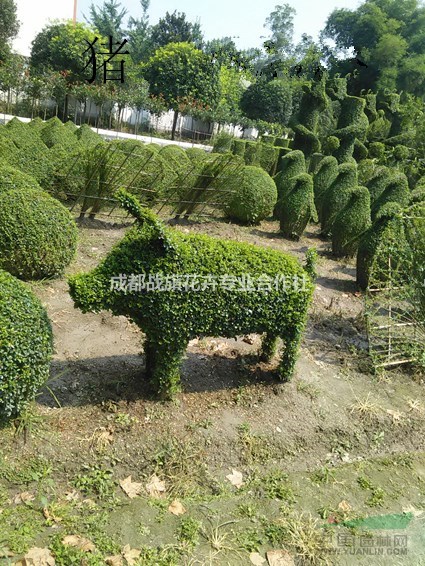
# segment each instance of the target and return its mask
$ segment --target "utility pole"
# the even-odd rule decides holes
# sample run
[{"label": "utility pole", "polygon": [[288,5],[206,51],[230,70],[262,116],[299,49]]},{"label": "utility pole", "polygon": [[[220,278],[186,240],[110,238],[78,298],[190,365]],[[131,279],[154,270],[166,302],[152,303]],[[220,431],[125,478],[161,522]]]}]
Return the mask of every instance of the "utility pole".
[{"label": "utility pole", "polygon": [[74,0],[73,17],[73,21],[74,27],[76,23],[77,9],[77,0]]}]

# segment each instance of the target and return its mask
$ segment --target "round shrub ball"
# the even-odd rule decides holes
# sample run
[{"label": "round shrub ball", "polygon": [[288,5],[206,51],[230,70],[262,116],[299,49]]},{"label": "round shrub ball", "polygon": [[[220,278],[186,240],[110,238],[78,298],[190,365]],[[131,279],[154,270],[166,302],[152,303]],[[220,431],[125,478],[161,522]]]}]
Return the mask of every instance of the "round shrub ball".
[{"label": "round shrub ball", "polygon": [[0,167],[0,193],[10,189],[29,188],[38,190],[42,190],[40,186],[34,178],[27,174],[9,165],[3,164]]},{"label": "round shrub ball", "polygon": [[77,226],[69,211],[58,201],[44,191],[30,188],[19,188],[0,192],[0,268],[5,270],[19,278],[25,280],[48,278],[60,275],[75,255],[77,243]]},{"label": "round shrub ball", "polygon": [[34,397],[37,391],[48,379],[50,361],[53,349],[52,342],[52,329],[46,311],[36,296],[21,282],[5,271],[0,270],[0,422],[17,416]]},{"label": "round shrub ball", "polygon": [[236,174],[234,180],[230,183],[232,192],[228,203],[225,207],[225,211],[228,216],[242,222],[251,224],[259,222],[271,214],[277,201],[277,190],[276,185],[273,180],[263,169],[253,166],[245,166],[242,170],[240,174]]}]

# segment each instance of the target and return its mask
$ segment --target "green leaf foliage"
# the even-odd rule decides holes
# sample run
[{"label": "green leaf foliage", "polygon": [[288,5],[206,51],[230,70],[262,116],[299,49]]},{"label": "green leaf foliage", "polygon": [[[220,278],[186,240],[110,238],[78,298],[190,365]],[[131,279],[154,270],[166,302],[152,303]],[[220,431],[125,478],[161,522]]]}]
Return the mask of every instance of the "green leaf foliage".
[{"label": "green leaf foliage", "polygon": [[321,230],[322,234],[327,235],[331,234],[333,224],[337,215],[341,212],[348,203],[350,199],[352,191],[356,188],[358,183],[357,176],[357,166],[351,163],[343,163],[339,166],[338,175],[329,187],[323,197],[321,212]]},{"label": "green leaf foliage", "polygon": [[321,160],[317,169],[313,176],[314,194],[315,204],[319,221],[322,219],[322,209],[324,197],[327,191],[337,177],[339,172],[338,163],[335,157],[331,156],[327,156]]},{"label": "green leaf foliage", "polygon": [[213,153],[226,153],[232,150],[232,145],[234,137],[226,132],[222,132],[216,136],[214,140],[213,149]]},{"label": "green leaf foliage", "polygon": [[314,199],[313,178],[307,173],[302,173],[292,179],[293,185],[291,189],[282,199],[280,203],[279,210],[280,229],[285,237],[299,239],[306,227],[308,223],[312,218],[317,220]]},{"label": "green leaf foliage", "polygon": [[24,280],[45,278],[59,275],[75,256],[77,241],[77,228],[69,211],[59,202],[40,189],[22,187],[0,191],[0,268]]},{"label": "green leaf foliage", "polygon": [[[76,306],[84,312],[97,312],[109,309],[114,315],[125,315],[138,325],[146,335],[145,347],[147,376],[153,387],[164,396],[172,396],[179,388],[179,371],[182,357],[190,340],[195,337],[210,336],[233,337],[253,332],[266,335],[265,340],[267,344],[281,336],[286,345],[279,369],[280,378],[287,381],[292,375],[312,293],[313,286],[307,274],[294,258],[271,249],[260,248],[250,244],[220,240],[203,235],[185,234],[163,225],[153,213],[141,207],[134,198],[122,191],[119,198],[128,210],[135,213],[139,220],[123,239],[94,270],[87,274],[72,276],[69,280],[70,292]],[[238,277],[249,274],[252,278],[285,276],[288,283],[285,289],[277,287],[265,292],[242,292],[220,285],[192,292],[183,290],[123,292],[111,291],[111,278],[120,274],[163,275],[233,276]],[[299,280],[307,275],[304,285],[294,285],[294,276]],[[258,175],[267,175],[259,168]]]},{"label": "green leaf foliage", "polygon": [[340,141],[339,148],[333,153],[339,163],[349,162],[353,155],[356,139],[364,140],[369,124],[367,117],[364,110],[366,104],[364,99],[350,96],[346,96],[341,102],[341,112],[338,121],[337,128],[333,133]]},{"label": "green leaf foliage", "polygon": [[384,190],[377,199],[374,200],[372,207],[372,218],[374,219],[377,215],[380,208],[390,202],[396,202],[403,207],[407,206],[409,202],[410,194],[407,178],[403,173],[398,173],[393,175],[389,182],[386,186]]},{"label": "green leaf foliage", "polygon": [[254,224],[259,222],[271,214],[276,203],[277,199],[277,191],[276,186],[273,180],[265,171],[258,167],[252,166],[245,166],[239,175],[235,176],[233,183],[229,182],[233,192],[229,196],[229,200],[224,207],[226,214],[229,218],[233,218],[243,223]]},{"label": "green leaf foliage", "polygon": [[336,217],[332,227],[332,252],[335,256],[342,257],[351,257],[355,255],[358,247],[359,238],[371,225],[371,218],[370,195],[366,187],[359,186],[352,191],[350,199],[346,206]]},{"label": "green leaf foliage", "polygon": [[246,165],[256,166],[260,166],[261,150],[261,145],[257,142],[251,141],[247,141],[246,143],[244,157]]},{"label": "green leaf foliage", "polygon": [[17,416],[34,397],[38,389],[47,381],[49,374],[50,359],[53,351],[51,326],[46,312],[41,303],[26,285],[5,271],[0,271],[0,421],[4,421]]},{"label": "green leaf foliage", "polygon": [[241,139],[234,139],[232,143],[232,147],[231,150],[234,155],[238,155],[239,156],[244,157],[246,146],[246,141]]},{"label": "green leaf foliage", "polygon": [[[381,241],[388,242],[389,246],[393,242],[402,242],[405,240],[403,223],[400,215],[402,208],[399,204],[393,202],[385,205],[380,209],[371,227],[361,236],[357,253],[356,274],[357,284],[364,290],[368,287],[371,273],[371,269],[373,264]],[[392,256],[392,260],[397,259]],[[399,247],[398,243],[395,247]]]}]

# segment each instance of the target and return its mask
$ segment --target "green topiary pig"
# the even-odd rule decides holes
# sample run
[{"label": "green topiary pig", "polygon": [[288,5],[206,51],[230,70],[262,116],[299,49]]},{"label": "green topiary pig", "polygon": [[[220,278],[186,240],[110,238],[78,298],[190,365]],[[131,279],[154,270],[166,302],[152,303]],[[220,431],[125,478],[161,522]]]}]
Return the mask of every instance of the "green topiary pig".
[{"label": "green topiary pig", "polygon": [[314,193],[315,204],[319,221],[322,219],[322,208],[325,195],[327,191],[337,177],[339,172],[339,167],[336,158],[332,156],[326,156],[320,163],[313,177]]},{"label": "green topiary pig", "polygon": [[332,234],[332,226],[336,217],[347,205],[351,197],[351,193],[358,186],[357,169],[356,165],[349,163],[344,163],[339,166],[338,174],[336,178],[327,190],[323,198],[321,212],[321,234],[325,236]]},{"label": "green topiary pig", "polygon": [[348,162],[352,159],[356,140],[357,137],[361,142],[365,137],[369,123],[366,115],[364,112],[365,104],[365,100],[354,96],[346,96],[341,103],[341,113],[338,120],[337,128],[333,135],[337,137],[340,141],[340,147],[333,153],[339,163]]},{"label": "green topiary pig", "polygon": [[287,193],[281,201],[279,208],[280,229],[285,237],[299,239],[311,219],[317,223],[317,214],[314,201],[313,179],[308,173],[304,173],[293,178],[291,190]]},{"label": "green topiary pig", "polygon": [[[155,214],[141,206],[136,198],[121,190],[117,196],[125,208],[137,218],[137,222],[101,263],[91,273],[72,276],[69,280],[70,292],[76,306],[84,312],[97,312],[109,309],[113,314],[126,316],[140,327],[146,334],[145,348],[147,376],[156,390],[164,396],[170,396],[179,389],[179,370],[182,357],[190,340],[196,337],[209,336],[233,337],[253,332],[266,335],[263,341],[263,354],[267,357],[272,353],[278,336],[285,340],[285,350],[278,370],[281,380],[288,380],[292,375],[313,289],[313,285],[307,273],[294,258],[271,249],[264,249],[249,244],[225,241],[202,235],[185,234],[163,225]],[[124,277],[134,281],[150,275],[156,283],[161,275],[161,286],[166,276],[190,279],[199,290],[177,290],[172,286],[165,290],[130,289],[113,290],[112,282]],[[266,292],[258,292],[259,286],[252,291],[241,292],[239,284],[232,286],[228,279],[249,276],[258,282],[285,275],[287,283],[285,290],[266,287]],[[211,284],[211,276],[227,280],[227,287]],[[201,285],[192,277],[203,277]]]}]

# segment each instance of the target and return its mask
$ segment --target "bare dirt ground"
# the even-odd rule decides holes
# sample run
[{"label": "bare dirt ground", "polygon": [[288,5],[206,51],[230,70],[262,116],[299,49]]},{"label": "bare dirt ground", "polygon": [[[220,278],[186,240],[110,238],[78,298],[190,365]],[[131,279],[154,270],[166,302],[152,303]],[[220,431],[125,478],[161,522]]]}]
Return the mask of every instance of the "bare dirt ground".
[{"label": "bare dirt ground", "polygon": [[[12,564],[31,547],[49,548],[58,564],[105,564],[105,558],[114,556],[117,564],[201,564],[261,564],[267,551],[286,549],[292,557],[282,564],[425,564],[425,545],[422,514],[425,509],[425,399],[422,374],[409,370],[372,374],[362,313],[363,299],[355,284],[355,263],[336,261],[329,255],[329,243],[319,239],[314,225],[298,243],[281,238],[276,222],[262,222],[258,227],[244,227],[219,221],[177,225],[177,229],[250,242],[292,253],[302,261],[308,247],[317,247],[320,256],[317,287],[294,379],[285,385],[277,382],[274,372],[277,360],[269,364],[260,363],[256,355],[260,342],[258,336],[241,337],[236,341],[217,338],[191,341],[182,369],[183,390],[175,403],[162,403],[149,396],[144,381],[143,334],[123,317],[114,317],[108,313],[84,314],[74,309],[65,278],[32,285],[47,309],[54,329],[55,349],[51,378],[29,413],[0,433],[0,563]],[[67,273],[91,270],[123,235],[126,227],[88,220],[80,225],[79,254]],[[378,525],[369,530],[348,521],[394,514],[387,531]],[[130,498],[118,483],[129,476],[139,485],[137,497]],[[66,535],[88,539],[94,548],[64,544]],[[186,511],[176,516],[168,507],[175,499]],[[391,544],[378,546],[377,536],[389,535]],[[407,536],[406,544],[395,545],[395,536]],[[125,557],[126,545],[135,550],[135,558]],[[160,481],[159,492],[145,486]]]}]

